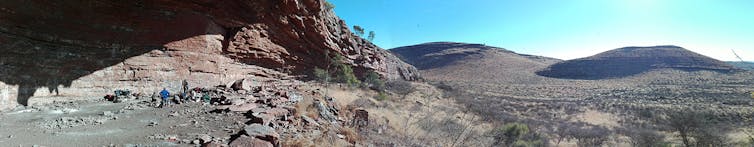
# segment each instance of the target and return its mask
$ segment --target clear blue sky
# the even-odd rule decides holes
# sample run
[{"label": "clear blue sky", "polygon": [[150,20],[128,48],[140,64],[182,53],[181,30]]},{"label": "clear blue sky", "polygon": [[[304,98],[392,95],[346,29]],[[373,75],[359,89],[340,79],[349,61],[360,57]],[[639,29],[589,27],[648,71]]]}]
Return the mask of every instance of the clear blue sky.
[{"label": "clear blue sky", "polygon": [[745,60],[754,61],[754,1],[750,0],[572,0],[328,0],[336,5],[335,12],[350,26],[357,25],[376,32],[374,43],[385,49],[428,42],[445,41],[479,43],[500,47],[522,53],[569,59],[585,57],[607,50],[629,46],[677,45],[714,58],[729,61],[737,60],[730,50],[735,49]]}]

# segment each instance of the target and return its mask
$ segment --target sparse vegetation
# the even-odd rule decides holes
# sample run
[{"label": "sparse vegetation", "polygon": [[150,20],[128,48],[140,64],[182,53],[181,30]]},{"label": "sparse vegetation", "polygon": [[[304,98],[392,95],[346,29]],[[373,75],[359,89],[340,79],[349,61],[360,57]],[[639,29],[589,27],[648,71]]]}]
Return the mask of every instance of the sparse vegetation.
[{"label": "sparse vegetation", "polygon": [[366,88],[367,87],[374,89],[373,90],[381,91],[380,92],[385,90],[385,84],[384,80],[381,79],[379,74],[373,71],[369,71],[366,76],[364,80],[364,84]]},{"label": "sparse vegetation", "polygon": [[341,64],[338,69],[336,75],[338,78],[339,82],[343,83],[349,86],[349,87],[353,87],[357,86],[361,83],[356,77],[353,72],[353,70],[351,67],[351,66],[345,64]]},{"label": "sparse vegetation", "polygon": [[528,125],[520,123],[509,123],[495,130],[493,130],[492,135],[495,140],[492,146],[500,146],[523,147],[536,147],[545,146],[545,140],[542,136],[535,132],[531,131]]},{"label": "sparse vegetation", "polygon": [[388,99],[388,95],[384,92],[379,92],[377,96],[373,97],[376,99],[374,100],[382,101]]},{"label": "sparse vegetation", "polygon": [[631,140],[629,140],[632,146],[643,147],[659,147],[666,146],[669,144],[663,140],[665,140],[665,136],[664,136],[660,134],[655,130],[636,128],[631,128],[633,129],[628,129],[624,130],[623,134],[625,134]]},{"label": "sparse vegetation", "polygon": [[341,55],[337,54],[333,55],[333,57],[327,56],[330,53],[326,53],[326,58],[329,58],[329,62],[325,69],[315,68],[312,74],[314,76],[314,80],[316,80],[327,85],[333,77],[335,82],[343,83],[349,86],[349,87],[353,87],[357,86],[361,83],[354,74],[352,67],[348,64],[343,63],[345,59]]},{"label": "sparse vegetation", "polygon": [[325,83],[329,82],[330,78],[330,73],[327,71],[323,69],[319,68],[315,68],[313,71],[313,75],[315,76],[315,80],[317,80],[319,82],[324,84]]},{"label": "sparse vegetation", "polygon": [[601,127],[594,126],[590,127],[575,129],[572,135],[577,141],[577,145],[580,146],[600,146],[604,145],[611,133],[608,129]]},{"label": "sparse vegetation", "polygon": [[388,91],[395,93],[399,95],[404,96],[414,91],[415,91],[415,87],[412,86],[410,82],[402,80],[391,80],[393,81],[388,81],[385,86]]},{"label": "sparse vegetation", "polygon": [[498,128],[494,134],[496,142],[493,144],[496,146],[502,145],[509,146],[523,137],[524,135],[529,133],[529,129],[527,125],[519,123],[509,123],[511,124],[507,124],[502,127]]},{"label": "sparse vegetation", "polygon": [[684,111],[671,112],[667,114],[666,125],[670,131],[678,133],[678,135],[682,140],[683,144],[688,147],[691,146],[724,146],[728,139],[724,136],[725,128],[718,127],[717,122],[715,122],[712,114],[695,110],[682,110]]}]

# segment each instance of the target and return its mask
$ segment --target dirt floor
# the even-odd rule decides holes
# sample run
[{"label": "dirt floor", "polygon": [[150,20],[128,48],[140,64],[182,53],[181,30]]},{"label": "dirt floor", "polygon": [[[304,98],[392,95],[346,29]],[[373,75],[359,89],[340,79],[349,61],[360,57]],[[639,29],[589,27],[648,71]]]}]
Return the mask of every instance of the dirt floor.
[{"label": "dirt floor", "polygon": [[0,114],[0,146],[150,146],[196,146],[196,144],[212,140],[223,143],[227,143],[231,135],[242,129],[248,119],[239,113],[210,113],[215,107],[192,102],[174,105],[163,108],[155,108],[156,103],[150,103],[151,100],[133,100],[117,103],[101,100],[58,102]]}]

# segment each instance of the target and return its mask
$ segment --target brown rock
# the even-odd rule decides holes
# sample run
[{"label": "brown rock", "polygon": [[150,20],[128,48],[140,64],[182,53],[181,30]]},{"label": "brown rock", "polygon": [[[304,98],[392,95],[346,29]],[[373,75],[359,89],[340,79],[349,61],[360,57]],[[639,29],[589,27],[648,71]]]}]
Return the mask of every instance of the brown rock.
[{"label": "brown rock", "polygon": [[267,110],[263,113],[270,114],[272,116],[277,118],[280,117],[284,116],[289,114],[289,111],[287,109],[281,108],[272,108]]},{"label": "brown rock", "polygon": [[234,90],[238,91],[242,90],[247,91],[254,92],[258,91],[261,86],[261,83],[255,79],[253,78],[244,78],[246,79],[241,79],[234,82],[231,87]]},{"label": "brown rock", "polygon": [[266,125],[270,124],[275,118],[276,117],[270,114],[264,113],[252,113],[251,119],[250,122],[253,123],[259,124]]},{"label": "brown rock", "polygon": [[202,147],[222,147],[222,145],[217,143],[213,141],[214,142],[210,142],[204,143],[203,142]]},{"label": "brown rock", "polygon": [[274,129],[270,127],[265,125],[255,124],[250,124],[252,125],[247,125],[244,129],[245,133],[250,136],[253,137],[268,141],[273,143],[277,143],[278,139],[280,136]]},{"label": "brown rock", "polygon": [[273,147],[273,144],[267,141],[259,139],[252,137],[250,137],[243,135],[234,140],[228,145],[231,147]]},{"label": "brown rock", "polygon": [[352,122],[353,125],[359,128],[366,127],[369,123],[369,116],[368,111],[367,111],[363,109],[356,109],[354,112],[354,116]]},{"label": "brown rock", "polygon": [[233,105],[228,107],[229,110],[235,112],[244,112],[249,111],[253,109],[258,107],[258,105],[253,103],[244,103],[246,104],[237,105]]}]

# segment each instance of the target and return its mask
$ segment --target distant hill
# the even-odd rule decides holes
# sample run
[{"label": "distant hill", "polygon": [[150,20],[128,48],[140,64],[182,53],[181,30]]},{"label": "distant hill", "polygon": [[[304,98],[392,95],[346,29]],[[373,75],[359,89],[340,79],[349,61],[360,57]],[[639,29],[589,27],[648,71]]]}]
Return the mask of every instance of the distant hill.
[{"label": "distant hill", "polygon": [[629,76],[657,69],[674,69],[688,71],[697,71],[702,70],[722,72],[730,72],[738,69],[733,66],[724,62],[699,54],[677,46],[653,46],[651,47],[625,47],[604,52],[593,56],[556,63],[541,71],[536,72],[538,75],[556,78],[577,79],[596,79],[617,78]]},{"label": "distant hill", "polygon": [[747,62],[735,61],[731,61],[727,62],[727,63],[732,65],[738,68],[748,70],[754,70],[754,62],[750,62],[746,61]]},{"label": "distant hill", "polygon": [[395,48],[389,50],[394,54],[406,62],[418,68],[421,72],[423,77],[431,80],[454,81],[500,81],[523,80],[529,80],[537,77],[535,73],[539,69],[544,68],[551,64],[562,61],[561,60],[553,58],[515,53],[506,49],[478,44],[473,44],[449,42],[433,42],[416,45]]}]

